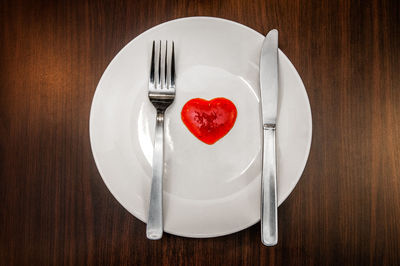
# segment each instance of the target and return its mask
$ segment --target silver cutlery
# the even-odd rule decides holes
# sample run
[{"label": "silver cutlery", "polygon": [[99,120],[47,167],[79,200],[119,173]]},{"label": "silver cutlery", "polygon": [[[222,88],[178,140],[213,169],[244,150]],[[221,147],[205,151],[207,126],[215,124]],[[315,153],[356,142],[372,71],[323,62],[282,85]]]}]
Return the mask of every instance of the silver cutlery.
[{"label": "silver cutlery", "polygon": [[[164,157],[164,116],[166,109],[173,103],[175,96],[175,63],[174,42],[172,42],[171,57],[170,64],[168,62],[168,42],[165,42],[165,49],[162,49],[162,42],[160,41],[158,50],[156,44],[153,40],[150,73],[148,91],[149,100],[153,104],[157,111],[153,152],[152,179],[149,208],[146,232],[147,238],[153,240],[161,239],[163,232],[163,190],[162,186]],[[169,64],[170,67],[168,72]]]},{"label": "silver cutlery", "polygon": [[263,134],[263,156],[261,186],[261,235],[262,243],[267,246],[273,246],[277,244],[278,240],[277,194],[277,183],[276,160],[275,138],[277,113],[278,95],[278,32],[275,28],[267,34],[262,47],[260,63],[260,80],[261,94],[262,112]]}]

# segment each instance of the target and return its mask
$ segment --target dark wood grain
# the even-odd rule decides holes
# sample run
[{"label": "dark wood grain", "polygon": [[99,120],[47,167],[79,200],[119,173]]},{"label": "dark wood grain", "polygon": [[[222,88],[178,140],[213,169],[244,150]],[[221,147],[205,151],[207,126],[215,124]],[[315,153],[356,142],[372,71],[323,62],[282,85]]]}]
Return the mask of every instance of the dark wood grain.
[{"label": "dark wood grain", "polygon": [[[0,265],[213,265],[400,265],[400,55],[400,1],[328,1],[290,0],[163,1],[10,1],[0,1]],[[280,29],[280,46],[297,68],[307,89],[313,114],[313,137],[311,153],[302,178],[292,194],[279,209],[280,240],[277,247],[269,248],[261,246],[259,224],[233,235],[209,239],[190,239],[167,235],[160,241],[145,240],[145,225],[122,208],[106,188],[95,166],[89,143],[88,119],[92,96],[103,71],[118,51],[132,39],[150,27],[175,18],[195,15],[216,16],[240,22],[262,33],[274,28]]]}]

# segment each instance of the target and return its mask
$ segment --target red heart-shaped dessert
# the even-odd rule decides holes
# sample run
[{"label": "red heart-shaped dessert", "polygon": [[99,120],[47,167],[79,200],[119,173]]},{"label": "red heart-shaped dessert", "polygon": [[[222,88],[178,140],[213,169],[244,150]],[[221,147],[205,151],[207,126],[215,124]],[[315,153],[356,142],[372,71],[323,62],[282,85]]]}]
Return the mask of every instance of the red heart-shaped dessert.
[{"label": "red heart-shaped dessert", "polygon": [[200,98],[196,98],[188,101],[183,107],[181,113],[181,118],[183,122],[192,134],[205,143],[211,145],[226,135],[234,125],[237,115],[237,111],[235,105],[230,100],[223,98],[216,98],[209,101]]}]

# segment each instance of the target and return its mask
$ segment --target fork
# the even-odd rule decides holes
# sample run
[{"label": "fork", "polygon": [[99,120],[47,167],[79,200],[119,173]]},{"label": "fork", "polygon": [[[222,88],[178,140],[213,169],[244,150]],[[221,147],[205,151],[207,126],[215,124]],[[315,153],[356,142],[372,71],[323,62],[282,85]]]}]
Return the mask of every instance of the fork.
[{"label": "fork", "polygon": [[170,71],[168,74],[168,62],[167,58],[168,50],[168,42],[165,43],[165,52],[162,60],[162,42],[160,41],[158,52],[158,61],[156,54],[155,41],[153,41],[152,48],[151,62],[149,82],[149,89],[148,94],[150,102],[151,102],[157,110],[153,153],[152,176],[152,180],[150,198],[148,217],[146,232],[147,238],[153,240],[161,239],[163,232],[163,191],[162,187],[164,156],[164,113],[174,100],[175,96],[175,65],[174,42],[172,42],[172,50],[170,66]]}]

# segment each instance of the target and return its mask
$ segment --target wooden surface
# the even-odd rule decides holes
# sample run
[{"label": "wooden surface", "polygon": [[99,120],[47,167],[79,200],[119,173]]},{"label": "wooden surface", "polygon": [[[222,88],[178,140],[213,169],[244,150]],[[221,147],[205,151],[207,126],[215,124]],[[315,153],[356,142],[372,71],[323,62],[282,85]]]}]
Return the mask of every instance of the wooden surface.
[{"label": "wooden surface", "polygon": [[[146,265],[180,265],[399,265],[400,259],[400,56],[400,1],[311,1],[307,0],[287,1],[238,0],[216,1],[75,1],[14,1],[2,0],[0,6],[0,265]],[[310,100],[313,117],[313,138],[310,156],[303,176],[291,195],[279,209],[280,238],[278,247],[269,248],[261,246],[259,224],[235,234],[211,239],[190,239],[167,235],[160,241],[145,240],[145,224],[128,213],[110,194],[97,171],[90,149],[88,123],[91,100],[100,77],[111,60],[124,45],[150,27],[175,18],[196,15],[216,16],[240,22],[264,34],[273,27],[280,30],[280,47],[293,62],[305,84]]]}]

